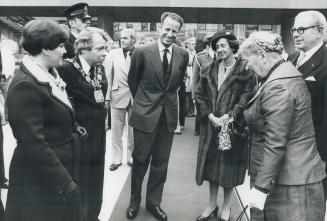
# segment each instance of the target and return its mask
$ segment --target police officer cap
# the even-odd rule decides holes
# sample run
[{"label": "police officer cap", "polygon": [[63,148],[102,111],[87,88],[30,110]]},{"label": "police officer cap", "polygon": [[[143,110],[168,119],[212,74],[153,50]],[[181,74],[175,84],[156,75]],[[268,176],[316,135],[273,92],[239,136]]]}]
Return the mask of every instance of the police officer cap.
[{"label": "police officer cap", "polygon": [[75,4],[66,9],[63,13],[64,16],[68,18],[67,19],[79,18],[84,20],[91,19],[91,17],[88,13],[88,11],[89,5],[86,3],[78,3],[76,4]]},{"label": "police officer cap", "polygon": [[223,30],[219,30],[221,31],[216,32],[213,36],[211,40],[211,47],[215,52],[216,50],[216,44],[219,39],[224,38],[228,40],[237,40],[236,36],[230,31]]}]

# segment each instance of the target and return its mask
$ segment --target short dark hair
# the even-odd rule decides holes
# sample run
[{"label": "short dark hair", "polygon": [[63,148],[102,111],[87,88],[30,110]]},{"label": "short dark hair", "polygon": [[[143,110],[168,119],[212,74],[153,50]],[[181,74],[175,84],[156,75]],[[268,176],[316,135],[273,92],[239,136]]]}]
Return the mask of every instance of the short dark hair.
[{"label": "short dark hair", "polygon": [[182,26],[183,26],[184,22],[183,18],[177,14],[176,13],[168,12],[164,12],[161,16],[161,24],[163,24],[164,20],[168,17],[169,17],[174,20],[178,22],[179,24],[180,22],[180,30]]},{"label": "short dark hair", "polygon": [[234,54],[236,54],[239,48],[239,44],[238,40],[227,40],[228,43],[230,48],[231,48]]},{"label": "short dark hair", "polygon": [[33,56],[37,55],[41,53],[42,49],[52,50],[56,48],[62,43],[66,42],[68,38],[69,34],[67,30],[66,30],[57,23],[53,21],[49,20],[32,20],[25,25],[23,29],[22,36],[20,43],[23,48],[30,54]]}]

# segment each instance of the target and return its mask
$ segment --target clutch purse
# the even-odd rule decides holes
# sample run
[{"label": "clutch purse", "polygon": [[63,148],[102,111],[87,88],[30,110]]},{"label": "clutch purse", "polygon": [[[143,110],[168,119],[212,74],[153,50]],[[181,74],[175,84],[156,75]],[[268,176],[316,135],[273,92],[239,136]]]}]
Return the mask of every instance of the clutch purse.
[{"label": "clutch purse", "polygon": [[224,115],[223,115],[221,119],[222,121],[222,126],[220,131],[218,134],[218,150],[224,151],[229,150],[232,148],[231,138],[230,134],[231,132],[230,124],[234,121],[233,117],[228,117],[230,116],[226,114]]}]

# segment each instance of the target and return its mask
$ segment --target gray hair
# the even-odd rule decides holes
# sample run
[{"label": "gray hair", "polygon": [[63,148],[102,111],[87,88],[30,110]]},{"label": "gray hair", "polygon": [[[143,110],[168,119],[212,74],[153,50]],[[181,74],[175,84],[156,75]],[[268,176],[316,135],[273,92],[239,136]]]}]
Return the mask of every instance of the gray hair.
[{"label": "gray hair", "polygon": [[112,39],[111,38],[103,29],[93,27],[88,27],[86,28],[80,32],[75,42],[75,48],[76,54],[81,54],[81,51],[86,49],[87,50],[91,50],[93,46],[93,42],[94,34],[98,34],[107,42]]},{"label": "gray hair", "polygon": [[130,37],[136,41],[136,39],[137,37],[135,32],[134,29],[130,28],[126,28],[122,30],[121,33],[125,33],[129,35],[130,35]]},{"label": "gray hair", "polygon": [[275,33],[262,31],[258,31],[260,32],[255,32],[253,33],[241,44],[240,49],[242,51],[247,51],[253,53],[258,53],[259,51],[274,52],[280,55],[283,51],[284,47],[281,36]]},{"label": "gray hair", "polygon": [[314,20],[315,24],[313,25],[316,25],[323,29],[323,34],[327,33],[326,32],[327,27],[327,23],[326,18],[321,12],[313,10],[307,10],[309,11],[304,11],[297,14],[295,18],[299,16],[303,16],[310,17]]}]

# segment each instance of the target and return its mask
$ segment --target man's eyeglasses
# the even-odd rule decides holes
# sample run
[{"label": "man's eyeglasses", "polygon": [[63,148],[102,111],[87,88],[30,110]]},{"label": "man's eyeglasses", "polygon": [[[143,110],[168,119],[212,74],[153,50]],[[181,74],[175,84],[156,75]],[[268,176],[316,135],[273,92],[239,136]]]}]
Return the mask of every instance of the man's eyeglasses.
[{"label": "man's eyeglasses", "polygon": [[295,32],[297,32],[299,34],[303,34],[305,30],[312,28],[319,27],[321,26],[318,25],[312,25],[314,26],[304,27],[294,28],[294,27],[290,29],[290,33],[293,34]]}]

